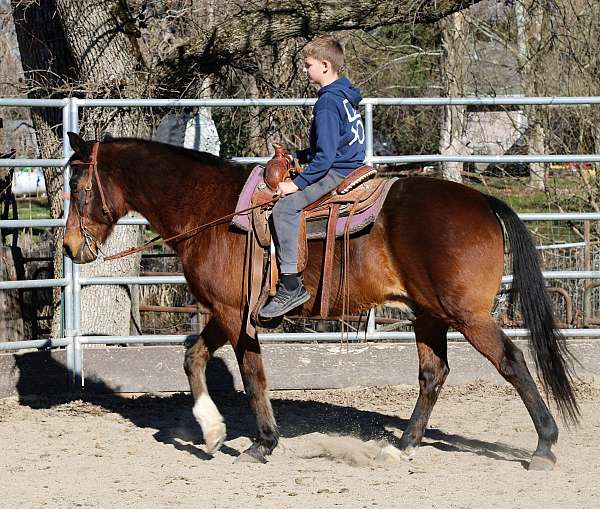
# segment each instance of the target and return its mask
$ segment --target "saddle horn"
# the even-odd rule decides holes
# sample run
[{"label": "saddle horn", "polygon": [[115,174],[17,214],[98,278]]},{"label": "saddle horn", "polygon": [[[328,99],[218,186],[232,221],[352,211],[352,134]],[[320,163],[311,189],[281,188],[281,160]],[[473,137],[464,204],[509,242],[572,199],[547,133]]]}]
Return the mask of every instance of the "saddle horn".
[{"label": "saddle horn", "polygon": [[291,159],[286,152],[284,146],[273,142],[273,145],[275,152],[272,158],[266,164],[264,172],[264,180],[271,191],[275,191],[279,183],[283,181],[290,176],[290,170],[292,167],[292,163]]}]

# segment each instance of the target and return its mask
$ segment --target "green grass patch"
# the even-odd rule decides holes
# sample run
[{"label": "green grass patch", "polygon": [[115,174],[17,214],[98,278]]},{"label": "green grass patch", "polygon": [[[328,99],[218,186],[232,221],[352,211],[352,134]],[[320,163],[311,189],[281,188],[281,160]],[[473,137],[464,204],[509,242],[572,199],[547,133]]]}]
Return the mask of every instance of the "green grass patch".
[{"label": "green grass patch", "polygon": [[50,218],[50,210],[47,198],[46,197],[40,198],[34,197],[18,198],[17,203],[18,216],[20,220],[41,219]]},{"label": "green grass patch", "polygon": [[581,199],[581,180],[576,176],[568,174],[559,174],[550,176],[547,182],[547,191],[541,191],[535,190],[529,187],[529,177],[483,177],[479,179],[465,179],[466,184],[482,192],[496,197],[503,200],[518,212],[593,212],[592,207]]}]

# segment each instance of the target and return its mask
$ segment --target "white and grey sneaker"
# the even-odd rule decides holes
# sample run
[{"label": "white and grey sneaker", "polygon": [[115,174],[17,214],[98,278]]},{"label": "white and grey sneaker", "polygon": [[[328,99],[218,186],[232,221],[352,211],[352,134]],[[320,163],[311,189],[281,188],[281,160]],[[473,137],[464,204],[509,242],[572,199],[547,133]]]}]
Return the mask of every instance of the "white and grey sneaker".
[{"label": "white and grey sneaker", "polygon": [[294,290],[288,290],[284,285],[280,283],[276,294],[271,298],[269,302],[262,307],[259,313],[259,317],[268,319],[278,317],[284,315],[295,308],[307,302],[310,298],[310,294],[306,289],[302,283]]}]

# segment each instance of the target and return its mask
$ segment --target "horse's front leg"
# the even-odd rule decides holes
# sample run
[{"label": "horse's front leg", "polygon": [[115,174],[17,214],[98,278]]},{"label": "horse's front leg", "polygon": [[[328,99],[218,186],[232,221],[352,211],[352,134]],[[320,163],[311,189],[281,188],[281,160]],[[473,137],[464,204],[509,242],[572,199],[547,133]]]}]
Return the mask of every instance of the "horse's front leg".
[{"label": "horse's front leg", "polygon": [[266,456],[272,453],[278,443],[279,436],[270,400],[265,370],[258,340],[252,338],[246,334],[243,322],[239,317],[239,310],[233,308],[228,310],[228,316],[227,327],[231,336],[231,341],[239,366],[246,394],[252,411],[256,418],[258,433],[251,446],[239,457],[239,461],[266,462]]},{"label": "horse's front leg", "polygon": [[239,461],[249,461],[266,462],[266,456],[271,454],[277,445],[279,436],[270,400],[263,360],[258,342],[246,336],[235,347],[236,354],[250,407],[256,418],[258,433],[252,445],[240,456]]},{"label": "horse's front leg", "polygon": [[211,320],[203,330],[199,338],[186,349],[184,364],[184,369],[188,379],[194,400],[193,415],[201,426],[208,453],[213,454],[220,448],[226,438],[226,429],[223,418],[209,394],[206,385],[205,371],[206,365],[215,350],[224,344],[226,339],[220,330],[215,320]]}]

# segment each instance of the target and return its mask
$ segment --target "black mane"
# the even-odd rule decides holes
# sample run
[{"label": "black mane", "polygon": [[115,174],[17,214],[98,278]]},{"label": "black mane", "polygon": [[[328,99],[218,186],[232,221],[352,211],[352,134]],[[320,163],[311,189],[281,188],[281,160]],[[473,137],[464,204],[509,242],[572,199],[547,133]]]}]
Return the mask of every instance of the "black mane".
[{"label": "black mane", "polygon": [[231,160],[225,159],[207,152],[200,151],[157,141],[126,137],[122,138],[112,138],[102,142],[103,144],[120,143],[144,145],[148,144],[158,146],[185,157],[191,158],[203,164],[215,166],[244,166]]}]

